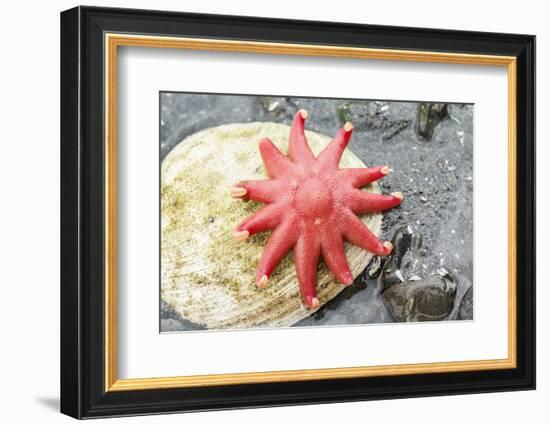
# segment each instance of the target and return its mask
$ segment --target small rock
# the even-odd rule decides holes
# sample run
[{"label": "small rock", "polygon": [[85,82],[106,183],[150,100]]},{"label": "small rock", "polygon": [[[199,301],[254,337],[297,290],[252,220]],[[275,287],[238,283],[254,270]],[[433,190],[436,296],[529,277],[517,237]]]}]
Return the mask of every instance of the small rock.
[{"label": "small rock", "polygon": [[378,101],[370,102],[363,102],[347,101],[337,106],[337,114],[341,123],[348,121],[352,122],[357,130],[366,130],[381,131],[381,136],[382,140],[389,140],[409,126],[411,120],[407,119],[390,118],[386,115],[390,108],[388,103]]},{"label": "small rock", "polygon": [[398,228],[395,232],[392,241],[394,248],[390,257],[386,262],[384,268],[383,277],[382,277],[385,288],[397,283],[410,280],[412,276],[416,275],[421,266],[420,255],[422,244],[422,235],[412,230],[411,226],[404,226]]},{"label": "small rock", "polygon": [[471,286],[467,291],[464,296],[460,305],[457,318],[459,320],[473,320],[473,287]]},{"label": "small rock", "polygon": [[437,321],[445,319],[453,309],[456,292],[456,282],[442,277],[436,274],[417,281],[400,283],[392,286],[383,293],[382,296],[393,318],[399,322]]},{"label": "small rock", "polygon": [[[445,278],[449,280],[453,280],[453,279],[448,271],[448,270],[443,267],[441,267],[435,271],[435,274],[437,274],[443,278]],[[442,254],[441,252],[440,255]]]},{"label": "small rock", "polygon": [[296,110],[296,102],[292,98],[268,97],[258,97],[259,101],[262,108],[270,117],[276,116],[277,117],[286,117],[291,119],[292,115]]},{"label": "small rock", "polygon": [[267,110],[270,112],[274,111],[279,105],[279,103],[278,101],[274,101],[268,104]]},{"label": "small rock", "polygon": [[420,103],[417,110],[416,131],[418,135],[426,141],[431,141],[435,127],[443,120],[449,117],[448,109],[448,105],[443,103]]},{"label": "small rock", "polygon": [[464,131],[457,131],[457,133],[456,133],[459,139],[460,144],[463,146],[464,146],[465,135]]},{"label": "small rock", "polygon": [[[463,275],[455,271],[451,277],[450,273],[444,268],[442,268],[434,272],[445,278],[449,279],[455,282],[457,287],[456,292],[453,309],[446,319],[447,320],[466,320],[459,318],[459,314],[460,308],[464,299],[468,292],[472,287],[471,281]],[[473,316],[473,310],[472,313]]]},{"label": "small rock", "polygon": [[382,271],[384,267],[386,260],[379,256],[374,256],[371,261],[367,266],[367,275],[369,279],[374,279],[378,277]]}]

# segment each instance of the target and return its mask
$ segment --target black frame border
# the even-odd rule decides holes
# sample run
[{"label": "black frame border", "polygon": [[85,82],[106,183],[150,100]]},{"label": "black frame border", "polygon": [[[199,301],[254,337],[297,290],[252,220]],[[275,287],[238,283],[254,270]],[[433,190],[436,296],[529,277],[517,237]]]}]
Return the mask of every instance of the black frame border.
[{"label": "black frame border", "polygon": [[[81,7],[61,12],[61,412],[76,418],[83,418],[321,403],[535,389],[535,37],[530,35],[491,33],[276,19],[125,9]],[[188,388],[110,392],[105,392],[104,377],[104,172],[104,32],[110,32],[340,46],[513,56],[517,58],[517,363],[516,369],[305,381]]]}]

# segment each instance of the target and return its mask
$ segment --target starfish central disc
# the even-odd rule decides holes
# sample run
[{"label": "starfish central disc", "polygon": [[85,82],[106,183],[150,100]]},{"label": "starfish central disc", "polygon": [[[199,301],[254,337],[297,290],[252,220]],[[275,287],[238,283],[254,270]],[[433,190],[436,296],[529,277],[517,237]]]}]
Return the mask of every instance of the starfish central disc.
[{"label": "starfish central disc", "polygon": [[231,189],[231,195],[237,198],[250,199],[264,203],[263,207],[236,227],[234,235],[237,240],[245,240],[252,234],[267,231],[272,231],[261,258],[257,273],[257,285],[262,288],[266,286],[270,276],[283,257],[290,251],[294,252],[296,272],[302,296],[307,308],[317,308],[320,304],[316,296],[317,274],[317,265],[321,255],[330,270],[341,283],[348,284],[354,281],[345,256],[343,241],[346,240],[377,255],[388,255],[393,248],[390,242],[381,242],[356,215],[383,211],[398,206],[404,197],[400,191],[386,196],[361,191],[360,188],[389,174],[389,166],[379,166],[370,168],[340,169],[338,165],[351,136],[353,126],[348,122],[316,158],[311,151],[304,132],[304,123],[308,113],[302,110],[295,115],[291,128],[288,155],[284,155],[269,139],[262,139],[258,145],[269,179],[241,182]]},{"label": "starfish central disc", "polygon": [[321,181],[321,179],[317,176],[312,176],[299,183],[298,186],[295,197],[295,206],[296,212],[305,218],[317,218],[329,216],[333,207],[333,198],[329,187]]}]

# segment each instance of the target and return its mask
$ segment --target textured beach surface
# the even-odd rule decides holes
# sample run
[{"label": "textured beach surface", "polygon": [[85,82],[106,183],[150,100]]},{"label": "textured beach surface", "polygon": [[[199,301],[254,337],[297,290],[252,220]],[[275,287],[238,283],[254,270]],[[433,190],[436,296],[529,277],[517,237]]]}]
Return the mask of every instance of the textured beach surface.
[{"label": "textured beach surface", "polygon": [[[309,326],[378,323],[402,321],[473,319],[473,105],[367,100],[357,100],[192,94],[180,93],[160,93],[160,161],[185,138],[206,128],[233,123],[272,122],[289,125],[295,112],[301,108],[309,110],[307,130],[331,136],[348,120],[353,122],[355,130],[348,148],[367,165],[389,164],[393,173],[380,181],[381,192],[403,191],[405,197],[402,207],[383,213],[381,236],[382,240],[394,240],[398,248],[394,256],[387,261],[374,261],[357,276],[354,283],[317,311],[296,324]],[[205,327],[185,320],[166,301],[161,301],[161,330],[166,332],[201,329]]]}]

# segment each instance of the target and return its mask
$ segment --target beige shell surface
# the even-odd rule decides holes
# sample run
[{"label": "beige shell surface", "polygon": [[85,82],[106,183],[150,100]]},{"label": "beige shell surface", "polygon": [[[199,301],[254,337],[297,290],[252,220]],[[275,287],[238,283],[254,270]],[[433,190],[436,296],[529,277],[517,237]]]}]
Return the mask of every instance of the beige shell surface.
[{"label": "beige shell surface", "polygon": [[[272,276],[266,289],[259,289],[255,284],[255,272],[269,233],[257,234],[244,242],[235,242],[231,232],[237,224],[260,207],[259,202],[235,200],[229,196],[229,188],[238,181],[267,178],[258,148],[258,140],[267,136],[286,154],[290,127],[282,124],[257,122],[244,124],[231,124],[207,129],[191,135],[181,142],[166,156],[161,167],[161,299],[185,319],[210,329],[234,329],[289,326],[314,313],[302,304],[291,253],[285,257]],[[322,305],[336,296],[345,287],[339,284],[321,261],[319,265],[318,284],[318,297]],[[371,254],[346,242],[346,255],[354,277],[360,273],[372,258]],[[332,138],[307,130],[308,143],[317,155]],[[366,167],[359,158],[347,148],[340,163],[341,167]],[[376,235],[380,234],[381,214],[373,214],[360,217]],[[363,189],[378,193],[378,185],[372,184]]]}]

